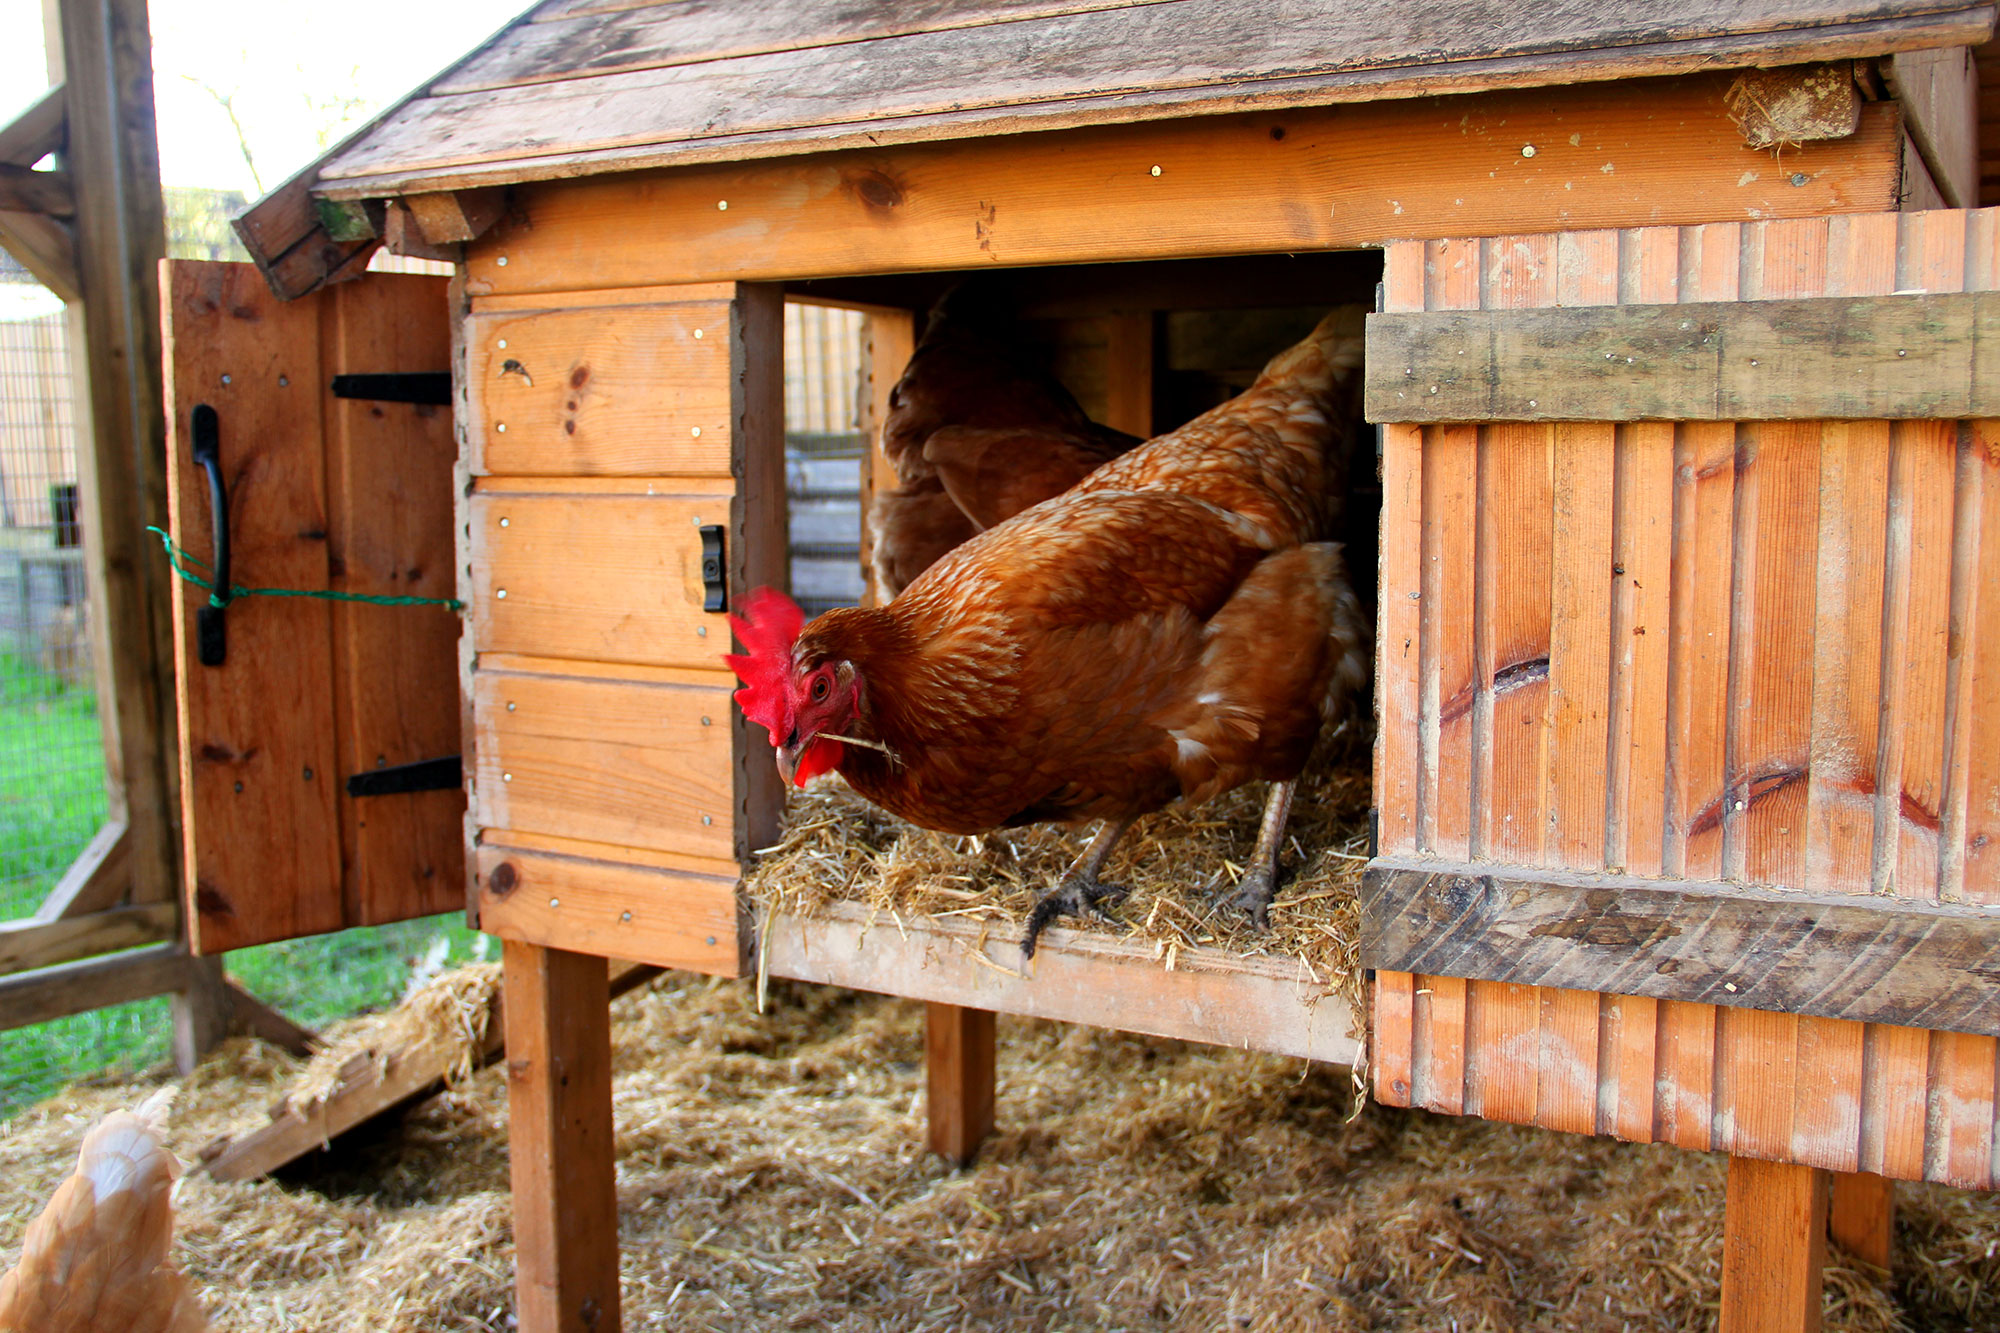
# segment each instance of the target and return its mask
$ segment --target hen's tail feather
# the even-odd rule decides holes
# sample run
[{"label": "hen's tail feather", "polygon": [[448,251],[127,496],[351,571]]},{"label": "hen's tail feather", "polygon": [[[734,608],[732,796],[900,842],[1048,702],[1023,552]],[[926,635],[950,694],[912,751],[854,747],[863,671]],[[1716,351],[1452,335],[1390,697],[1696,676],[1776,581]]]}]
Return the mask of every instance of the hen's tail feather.
[{"label": "hen's tail feather", "polygon": [[26,1233],[19,1265],[0,1280],[0,1333],[199,1333],[208,1326],[190,1286],[167,1258],[172,1232],[171,1191],[182,1165],[159,1140],[170,1096],[154,1095],[133,1112],[114,1112],[84,1137],[76,1168]]}]

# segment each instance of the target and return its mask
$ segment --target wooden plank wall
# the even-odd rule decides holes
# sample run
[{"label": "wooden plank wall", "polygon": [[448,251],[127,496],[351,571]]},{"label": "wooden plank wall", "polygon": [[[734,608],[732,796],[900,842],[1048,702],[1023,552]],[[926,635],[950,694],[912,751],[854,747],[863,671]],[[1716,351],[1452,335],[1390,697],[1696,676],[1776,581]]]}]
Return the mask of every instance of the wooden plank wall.
[{"label": "wooden plank wall", "polygon": [[[1802,890],[2000,905],[2000,423],[1923,421],[1386,426],[1378,799],[1383,853],[1746,882]],[[2000,1182],[1995,1039],[1695,1004],[1385,972],[1376,977],[1375,1088],[1382,1101],[1823,1167],[1988,1188]],[[1990,212],[1871,215],[1391,245],[1387,252],[1387,309],[1647,303],[1992,289],[2000,279],[2000,215]]]},{"label": "wooden plank wall", "polygon": [[768,836],[767,793],[746,792],[737,773],[726,617],[703,610],[700,528],[730,528],[733,596],[742,594],[744,511],[756,509],[782,477],[737,476],[750,455],[780,451],[782,358],[776,292],[724,283],[472,298],[464,333],[465,445],[473,480],[460,512],[470,540],[474,823],[481,923],[516,940],[732,975],[742,965],[734,897],[740,855]]}]

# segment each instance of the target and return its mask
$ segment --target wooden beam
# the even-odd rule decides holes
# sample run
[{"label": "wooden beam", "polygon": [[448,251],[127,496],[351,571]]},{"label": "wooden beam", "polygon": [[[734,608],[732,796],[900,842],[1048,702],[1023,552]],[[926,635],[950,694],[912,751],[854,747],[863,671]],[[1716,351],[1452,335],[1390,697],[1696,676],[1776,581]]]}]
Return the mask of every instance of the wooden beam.
[{"label": "wooden beam", "polygon": [[408,195],[400,201],[414,219],[425,240],[436,246],[454,245],[478,239],[500,219],[506,208],[505,188],[495,187],[481,190],[447,191]]},{"label": "wooden beam", "polygon": [[172,1054],[177,1071],[184,1076],[194,1071],[204,1055],[222,1043],[230,1033],[235,1006],[223,974],[221,955],[189,958],[183,984],[176,991],[172,1014]]},{"label": "wooden beam", "polygon": [[[734,607],[755,587],[789,589],[788,505],[784,455],[783,291],[775,283],[737,284],[730,319],[730,357],[732,470],[738,483],[730,504],[728,597]],[[737,859],[747,874],[756,851],[777,841],[785,796],[783,786],[760,728],[731,708],[735,806],[733,834]],[[745,912],[740,926],[747,932],[750,923]]]},{"label": "wooden beam", "polygon": [[320,208],[311,191],[316,167],[309,167],[286,182],[232,222],[233,229],[278,298],[289,301],[329,283],[350,280],[363,274],[381,239],[373,235],[335,239],[322,219]]},{"label": "wooden beam", "polygon": [[1990,907],[1937,904],[1915,899],[1766,891],[1723,882],[1671,881],[1553,870],[1493,873],[1493,867],[1382,858],[1371,864],[1362,886],[1362,964],[1378,969],[1682,1001],[2000,1036],[2000,915]]},{"label": "wooden beam", "polygon": [[1851,1256],[1886,1273],[1892,1266],[1895,1205],[1895,1183],[1890,1178],[1867,1172],[1833,1172],[1828,1213],[1828,1236]]},{"label": "wooden beam", "polygon": [[1897,52],[1881,65],[1890,93],[1902,104],[1910,136],[1946,206],[1968,209],[1979,205],[1980,147],[1979,81],[1970,47],[1957,47]]},{"label": "wooden beam", "polygon": [[22,972],[177,938],[179,923],[178,905],[169,902],[106,909],[92,914],[48,920],[32,917],[22,920],[0,922],[0,974]]},{"label": "wooden beam", "polygon": [[1729,1160],[1724,1241],[1720,1333],[1817,1333],[1821,1326],[1822,1280],[1827,1218],[1828,1173],[1813,1168],[1732,1156]]},{"label": "wooden beam", "polygon": [[129,826],[120,818],[104,823],[34,913],[36,921],[49,922],[99,913],[124,902],[131,890]]},{"label": "wooden beam", "polygon": [[[591,855],[549,854],[520,847],[508,832],[487,829],[476,852],[480,890],[478,908],[482,929],[505,938],[591,954],[639,959],[647,963],[722,976],[743,976],[748,959],[739,934],[734,878],[608,861]],[[592,848],[601,855],[617,854],[618,848]]]},{"label": "wooden beam", "polygon": [[88,1011],[176,992],[186,986],[189,958],[177,945],[164,944],[0,978],[0,1031],[21,1027]]},{"label": "wooden beam", "polygon": [[1113,314],[1106,317],[1109,398],[1105,424],[1143,439],[1151,438],[1154,379],[1154,322],[1151,312]]},{"label": "wooden beam", "polygon": [[[314,1150],[330,1148],[341,1135],[444,1091],[450,1072],[460,1065],[464,1052],[457,1035],[428,1030],[404,1047],[360,1052],[342,1066],[332,1090],[303,1101],[287,1096],[271,1109],[269,1123],[240,1135],[221,1135],[202,1147],[197,1155],[206,1174],[222,1181],[256,1179]],[[480,1040],[470,1062],[473,1069],[487,1068],[504,1054],[504,988],[495,992]],[[610,965],[609,996],[615,998],[662,974],[660,967],[615,960]],[[254,1034],[275,1040],[258,1019]],[[233,988],[242,1018],[242,999],[257,1003]],[[290,1027],[288,1021],[266,1009],[264,1013]]]},{"label": "wooden beam", "polygon": [[[1376,245],[1393,238],[1497,235],[1545,230],[1554,216],[1570,229],[1893,210],[1900,179],[1901,124],[1892,103],[1866,106],[1856,135],[1788,151],[1783,173],[1743,142],[1724,105],[1725,75],[1661,80],[1635,90],[1589,85],[1490,95],[1470,102],[1393,101],[894,148],[516,186],[508,217],[468,248],[468,283],[474,294],[555,291],[738,278],[749,280],[1306,251]],[[1425,144],[1422,153],[1384,152],[1383,144]],[[1468,133],[1466,116],[1488,129]]]},{"label": "wooden beam", "polygon": [[933,1002],[926,1005],[926,1080],[929,1145],[932,1151],[961,1167],[969,1165],[994,1123],[995,1059],[995,1016],[991,1011]]},{"label": "wooden beam", "polygon": [[65,302],[75,303],[83,298],[75,253],[75,232],[69,224],[44,214],[0,211],[0,245],[39,281]]},{"label": "wooden beam", "polygon": [[178,725],[171,686],[173,656],[166,568],[144,527],[164,524],[167,511],[158,267],[165,252],[165,230],[151,98],[152,65],[145,0],[60,0],[60,41],[67,58],[68,143],[64,161],[77,190],[76,253],[84,304],[71,346],[80,370],[77,409],[87,568],[92,589],[92,629],[110,673],[99,698],[112,751],[107,755],[112,815],[130,824],[132,900],[142,904],[175,898],[179,861],[176,831]]},{"label": "wooden beam", "polygon": [[74,190],[68,173],[58,171],[39,171],[0,161],[0,209],[65,217],[73,215],[75,208]]},{"label": "wooden beam", "polygon": [[458,263],[462,255],[462,248],[454,243],[434,243],[425,234],[404,201],[392,200],[387,205],[382,236],[384,245],[394,254],[439,262]]},{"label": "wooden beam", "polygon": [[1736,78],[1727,95],[1728,106],[1747,144],[1754,148],[1789,148],[1811,141],[1845,138],[1858,128],[1862,102],[1848,62],[1837,65],[1801,66],[1747,70]]},{"label": "wooden beam", "polygon": [[612,1113],[607,963],[603,958],[504,940],[505,1024],[509,1096],[511,1175],[517,1257],[517,1313],[521,1333],[614,1333],[620,1326],[618,1242]]},{"label": "wooden beam", "polygon": [[12,121],[0,127],[0,164],[31,167],[46,155],[63,151],[67,138],[67,102],[66,87],[59,85],[51,88]]},{"label": "wooden beam", "polygon": [[2000,292],[1957,292],[1913,295],[1502,310],[1370,314],[1367,321],[1366,414],[1374,422],[1907,419],[1970,418],[2000,415]]},{"label": "wooden beam", "polygon": [[1293,962],[1200,949],[1181,950],[1170,967],[1152,948],[1120,938],[1056,927],[1044,933],[1030,970],[1023,970],[1016,931],[938,919],[905,919],[899,926],[860,904],[835,902],[807,918],[782,912],[760,929],[760,974],[830,984],[932,1002],[1251,1049],[1352,1067],[1362,1056],[1353,1009]]}]

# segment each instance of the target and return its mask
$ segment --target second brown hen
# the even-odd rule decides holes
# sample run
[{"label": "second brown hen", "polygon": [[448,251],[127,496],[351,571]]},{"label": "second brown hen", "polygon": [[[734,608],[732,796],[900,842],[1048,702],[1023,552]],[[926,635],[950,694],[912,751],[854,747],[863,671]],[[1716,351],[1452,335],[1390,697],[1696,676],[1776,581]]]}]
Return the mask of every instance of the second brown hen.
[{"label": "second brown hen", "polygon": [[1141,443],[1137,438],[1093,421],[1060,382],[1030,356],[988,290],[968,284],[949,291],[932,310],[922,338],[890,397],[881,446],[896,474],[897,485],[877,492],[869,516],[876,584],[882,599],[891,598],[944,554],[972,536],[1068,489],[1098,466]]}]

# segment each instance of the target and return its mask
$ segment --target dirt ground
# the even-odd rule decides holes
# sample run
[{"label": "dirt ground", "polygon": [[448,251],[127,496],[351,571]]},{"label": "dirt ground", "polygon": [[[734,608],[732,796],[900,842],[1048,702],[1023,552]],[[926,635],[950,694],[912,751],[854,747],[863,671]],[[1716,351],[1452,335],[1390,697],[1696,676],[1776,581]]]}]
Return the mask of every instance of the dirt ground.
[{"label": "dirt ground", "polygon": [[[670,975],[617,1003],[614,1032],[625,1322],[628,1329],[1002,1329],[1675,1330],[1713,1327],[1724,1174],[1717,1158],[1371,1107],[1352,1117],[1347,1074],[1280,1059],[1004,1017],[1000,1022],[999,1129],[973,1169],[953,1171],[923,1151],[920,1007],[831,989],[775,984],[764,1016],[749,984]],[[182,1186],[177,1256],[202,1289],[218,1330],[434,1331],[508,1328],[512,1307],[503,1078],[490,1069],[361,1143],[343,1143],[274,1181],[224,1186],[193,1178]],[[1886,1280],[1833,1253],[1826,1286],[1828,1330],[2000,1330],[2000,1198],[1933,1187],[1899,1189],[1898,1270]],[[69,1168],[80,1134],[105,1111],[136,1102],[158,1078],[76,1088],[0,1127],[0,1263],[11,1263],[26,1223]],[[188,1157],[216,1131],[257,1122],[299,1071],[291,1060],[253,1043],[235,1043],[187,1079],[175,1109],[175,1148]]]}]

